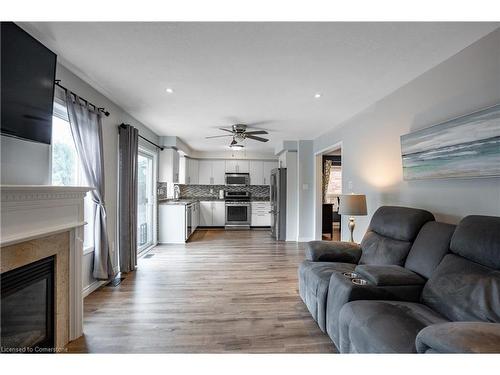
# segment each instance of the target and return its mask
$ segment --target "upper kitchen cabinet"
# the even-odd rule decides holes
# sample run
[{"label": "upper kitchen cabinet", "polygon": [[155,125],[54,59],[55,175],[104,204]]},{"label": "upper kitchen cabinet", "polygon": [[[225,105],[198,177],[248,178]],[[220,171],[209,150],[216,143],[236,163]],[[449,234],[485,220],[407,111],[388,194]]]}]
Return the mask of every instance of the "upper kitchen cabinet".
[{"label": "upper kitchen cabinet", "polygon": [[224,179],[225,171],[225,160],[199,160],[199,176],[198,183],[202,185],[224,185],[225,183]]},{"label": "upper kitchen cabinet", "polygon": [[225,183],[225,161],[223,160],[213,160],[212,163],[212,172],[213,184],[218,185],[224,185]]},{"label": "upper kitchen cabinet", "polygon": [[278,167],[278,161],[263,161],[253,160],[249,162],[250,178],[250,185],[270,185],[270,180],[271,170]]},{"label": "upper kitchen cabinet", "polygon": [[249,169],[250,169],[248,160],[236,160],[232,159],[230,160],[226,160],[225,163],[225,169],[226,173],[249,173]]},{"label": "upper kitchen cabinet", "polygon": [[166,149],[159,152],[159,181],[162,182],[179,183],[179,163],[180,159],[179,154],[177,150],[171,149]]},{"label": "upper kitchen cabinet", "polygon": [[263,185],[270,185],[270,178],[272,169],[278,168],[278,161],[264,161],[263,164]]},{"label": "upper kitchen cabinet", "polygon": [[250,177],[250,184],[253,185],[263,185],[263,161],[253,160],[252,159],[249,163]]},{"label": "upper kitchen cabinet", "polygon": [[194,159],[189,158],[185,158],[185,179],[184,183],[187,184],[198,184],[199,182],[199,161]]},{"label": "upper kitchen cabinet", "polygon": [[212,183],[212,161],[210,160],[199,160],[199,174],[198,183],[202,185],[208,185]]}]

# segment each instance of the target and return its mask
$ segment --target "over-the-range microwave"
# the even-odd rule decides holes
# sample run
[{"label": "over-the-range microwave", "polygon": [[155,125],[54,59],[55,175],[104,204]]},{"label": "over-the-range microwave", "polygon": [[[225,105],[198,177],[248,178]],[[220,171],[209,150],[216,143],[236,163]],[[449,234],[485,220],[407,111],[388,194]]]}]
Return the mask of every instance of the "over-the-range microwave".
[{"label": "over-the-range microwave", "polygon": [[250,184],[250,178],[249,173],[226,173],[225,176],[225,184],[228,186],[246,186]]}]

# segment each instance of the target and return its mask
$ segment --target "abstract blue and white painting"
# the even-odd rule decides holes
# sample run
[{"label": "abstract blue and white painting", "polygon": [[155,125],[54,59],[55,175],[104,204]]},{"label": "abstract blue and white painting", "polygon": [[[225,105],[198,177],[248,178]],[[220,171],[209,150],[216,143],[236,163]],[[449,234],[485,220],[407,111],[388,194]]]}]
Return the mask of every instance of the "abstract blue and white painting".
[{"label": "abstract blue and white painting", "polygon": [[403,176],[405,180],[450,178],[464,178],[500,176],[500,104],[495,106],[479,111],[418,131],[401,136],[401,145],[403,168]]}]

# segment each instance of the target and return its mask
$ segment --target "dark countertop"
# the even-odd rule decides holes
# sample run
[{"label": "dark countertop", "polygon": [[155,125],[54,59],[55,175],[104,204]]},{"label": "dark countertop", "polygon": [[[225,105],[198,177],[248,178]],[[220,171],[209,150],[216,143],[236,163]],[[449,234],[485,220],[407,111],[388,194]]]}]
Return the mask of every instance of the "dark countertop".
[{"label": "dark countertop", "polygon": [[[218,201],[222,202],[226,201],[224,199],[220,199],[217,197],[199,197],[195,198],[191,198],[169,199],[162,199],[158,201],[159,204],[180,205],[185,205],[193,203],[200,201]],[[267,202],[271,199],[268,197],[252,197],[251,202]]]}]

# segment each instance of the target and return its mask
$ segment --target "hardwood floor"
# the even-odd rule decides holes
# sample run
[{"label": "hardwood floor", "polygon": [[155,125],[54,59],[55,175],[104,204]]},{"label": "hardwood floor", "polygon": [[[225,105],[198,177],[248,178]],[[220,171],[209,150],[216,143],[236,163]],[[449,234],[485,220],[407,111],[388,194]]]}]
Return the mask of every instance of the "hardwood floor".
[{"label": "hardwood floor", "polygon": [[121,284],[115,287],[104,287],[87,297],[84,304],[84,336],[68,345],[69,352],[132,353],[142,352],[165,353],[215,353],[232,352],[255,353],[311,352],[318,353],[334,352],[335,348],[328,337],[320,331],[298,295],[297,266],[304,258],[303,244],[279,242],[273,241],[267,231],[230,231],[204,230],[195,232],[191,241],[185,245],[165,245],[156,247],[148,253],[151,257],[139,259],[137,271],[127,274]]}]

